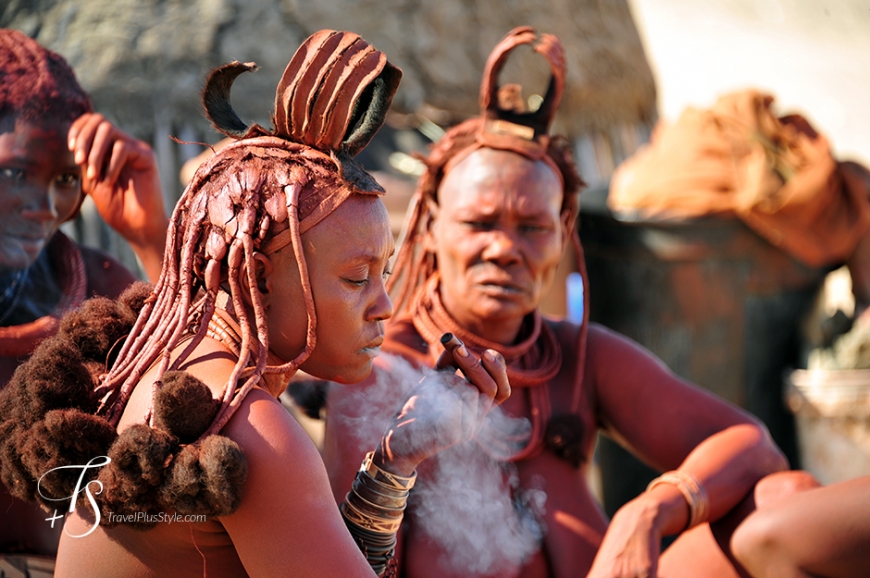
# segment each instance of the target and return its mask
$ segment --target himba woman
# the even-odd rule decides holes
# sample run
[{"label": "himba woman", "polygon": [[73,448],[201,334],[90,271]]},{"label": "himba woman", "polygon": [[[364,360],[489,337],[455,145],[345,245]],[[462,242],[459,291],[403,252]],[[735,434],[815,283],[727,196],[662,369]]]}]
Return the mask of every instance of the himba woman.
[{"label": "himba woman", "polygon": [[[61,224],[76,217],[85,195],[90,195],[99,214],[132,245],[150,278],[156,280],[160,272],[167,222],[154,156],[147,144],[128,136],[92,110],[92,103],[63,58],[17,30],[1,29],[0,34],[0,390],[6,385],[14,371],[33,351],[38,343],[57,331],[61,315],[94,295],[115,298],[137,278],[117,261],[99,251],[78,245],[58,230]],[[0,485],[0,569],[25,571],[30,566],[51,567],[61,528],[51,529],[42,510],[13,498]]]},{"label": "himba woman", "polygon": [[[290,61],[277,88],[272,130],[243,124],[228,104],[232,80],[254,65],[234,62],[211,73],[202,96],[209,117],[222,132],[237,138],[197,170],[171,217],[162,273],[153,291],[136,286],[114,302],[92,301],[63,320],[59,335],[43,344],[2,393],[0,432],[4,481],[17,496],[40,501],[48,510],[68,511],[58,557],[57,576],[263,576],[355,577],[391,572],[395,538],[419,462],[441,448],[470,438],[490,406],[510,394],[503,361],[493,351],[478,359],[459,346],[455,360],[472,384],[456,378],[440,414],[429,420],[418,419],[433,400],[425,391],[408,399],[381,442],[363,464],[341,509],[333,501],[323,463],[311,440],[276,399],[296,369],[346,384],[366,378],[383,338],[383,323],[393,312],[384,285],[393,243],[379,185],[352,159],[380,127],[402,72],[356,34],[321,30],[306,40]],[[433,440],[430,429],[452,433]]]},{"label": "himba woman", "polygon": [[[516,499],[531,490],[547,495],[542,508],[517,507],[516,518],[526,520],[534,514],[541,538],[526,557],[502,550],[502,561],[476,573],[451,561],[463,524],[453,525],[453,536],[435,535],[411,504],[399,551],[401,573],[409,578],[484,575],[504,577],[596,577],[673,576],[735,575],[727,559],[717,547],[709,528],[751,495],[757,481],[788,466],[761,423],[752,416],[676,376],[649,352],[622,336],[584,319],[581,324],[545,318],[537,307],[569,242],[575,243],[580,271],[584,271],[582,252],[574,227],[581,181],[572,162],[567,140],[547,134],[564,86],[565,68],[562,46],[557,38],[522,26],[510,32],[493,50],[484,72],[481,93],[482,114],[451,129],[432,149],[412,203],[391,281],[397,312],[387,329],[383,350],[430,367],[442,353],[438,337],[447,330],[460,337],[473,352],[491,348],[503,353],[514,394],[502,407],[508,414],[530,420],[529,432],[517,440],[489,430],[488,441],[465,453],[496,464],[516,482],[510,487]],[[598,429],[616,438],[648,463],[666,472],[607,522],[587,483],[587,472]],[[349,406],[350,390],[330,389],[324,456],[336,496],[343,496],[353,479],[352,464],[359,459],[358,431],[350,426],[360,410]],[[511,50],[525,44],[547,59],[553,72],[546,95],[536,112],[513,106],[517,86],[498,87],[498,76]],[[437,483],[428,460],[421,465],[418,488]],[[693,528],[660,556],[661,539]],[[381,380],[377,369],[364,385],[374,393]],[[491,539],[479,552],[481,557],[502,547]],[[394,401],[388,396],[368,401],[389,407]],[[439,457],[465,449],[457,446]]]}]

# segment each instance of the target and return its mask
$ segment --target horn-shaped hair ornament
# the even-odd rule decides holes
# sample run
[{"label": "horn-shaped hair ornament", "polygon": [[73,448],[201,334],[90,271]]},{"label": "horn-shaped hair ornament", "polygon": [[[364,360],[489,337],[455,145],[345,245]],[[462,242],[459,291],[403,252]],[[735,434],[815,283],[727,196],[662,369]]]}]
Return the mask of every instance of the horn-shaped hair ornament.
[{"label": "horn-shaped hair ornament", "polygon": [[[234,62],[212,72],[202,94],[207,116],[220,131],[237,139],[200,166],[180,198],[170,220],[161,275],[153,289],[145,285],[117,302],[95,299],[63,319],[58,337],[46,340],[0,394],[18,401],[0,403],[0,477],[22,499],[41,500],[46,507],[70,496],[78,479],[65,477],[49,489],[37,483],[48,469],[84,463],[94,456],[109,456],[108,466],[87,472],[104,486],[98,499],[104,525],[114,524],[106,513],[172,512],[226,516],[238,508],[248,468],[240,446],[220,433],[249,392],[265,375],[292,373],[309,357],[316,343],[316,313],[301,237],[352,194],[384,194],[375,181],[352,159],[380,128],[402,73],[355,33],[324,31],[311,36],[292,58],[278,86],[272,130],[242,122],[228,103],[233,80],[256,65]],[[307,315],[306,344],[295,359],[269,362],[269,335],[264,302],[258,288],[255,253],[268,254],[286,247],[293,252],[301,281],[304,304]],[[206,336],[219,341],[238,359],[216,401],[209,387],[182,369]],[[131,395],[147,375],[151,398],[145,422],[116,431]],[[26,422],[10,412],[13,408],[33,414]]]},{"label": "horn-shaped hair ornament", "polygon": [[[382,187],[352,158],[369,142],[382,125],[402,75],[401,70],[389,63],[384,55],[354,33],[323,30],[309,37],[292,57],[277,87],[272,130],[242,121],[229,103],[232,84],[240,74],[257,69],[254,63],[233,62],[213,70],[203,88],[202,103],[207,117],[219,132],[238,140],[222,149],[197,169],[172,215],[161,277],[109,374],[97,391],[107,396],[110,422],[116,424],[132,391],[149,365],[162,355],[154,390],[155,398],[164,372],[178,368],[205,336],[220,291],[222,276],[228,273],[231,298],[229,305],[239,318],[242,339],[237,366],[229,380],[220,410],[204,436],[218,432],[262,375],[296,370],[309,356],[315,345],[316,315],[300,236],[325,218],[352,194],[384,194]],[[251,331],[241,296],[241,283],[253,283],[253,251],[270,254],[292,244],[303,285],[308,319],[306,347],[295,359],[282,365],[267,366],[268,340],[261,303],[255,298],[256,334]],[[170,366],[170,354],[188,327],[188,315],[197,315],[196,336]],[[195,270],[200,281],[185,277]],[[206,290],[204,298],[195,296],[200,287]],[[166,316],[158,314],[163,308],[172,307]]]},{"label": "horn-shaped hair ornament", "polygon": [[[563,93],[565,84],[565,59],[562,44],[556,36],[549,34],[537,35],[532,27],[519,27],[511,31],[493,50],[487,62],[482,81],[480,97],[483,121],[478,138],[484,146],[514,150],[537,160],[545,155],[549,139],[549,131]],[[546,93],[540,106],[534,111],[519,110],[502,106],[502,90],[512,90],[513,86],[499,87],[498,80],[501,71],[511,52],[519,45],[530,45],[534,51],[546,58],[550,65],[552,73]]]},{"label": "horn-shaped hair ornament", "polygon": [[[442,314],[429,311],[432,301],[430,293],[437,284],[438,266],[435,253],[426,248],[425,239],[438,202],[439,187],[445,175],[470,154],[481,148],[504,150],[547,164],[562,181],[562,216],[571,228],[570,233],[577,257],[577,265],[586,286],[585,264],[582,250],[574,223],[579,206],[577,193],[583,184],[571,157],[570,143],[565,137],[548,135],[565,87],[566,68],[563,47],[558,38],[549,34],[538,35],[531,27],[519,27],[511,31],[495,46],[488,59],[483,75],[480,92],[481,114],[448,130],[439,142],[434,144],[428,157],[421,158],[427,169],[421,177],[407,215],[398,252],[388,284],[394,307],[394,318],[411,317],[421,336],[437,350],[435,339],[450,326],[463,330],[454,323],[427,322]],[[584,314],[577,351],[570,354],[577,357],[577,375],[568,412],[552,418],[545,387],[538,387],[552,377],[548,372],[560,370],[562,357],[561,346],[546,351],[551,361],[528,372],[508,361],[508,374],[514,388],[528,388],[532,410],[532,433],[524,447],[508,459],[519,460],[536,455],[546,443],[552,445],[555,451],[573,463],[582,455],[581,446],[583,428],[577,412],[581,401],[589,308],[588,291],[584,291]],[[546,94],[537,110],[530,110],[517,98],[521,91],[517,85],[498,86],[499,76],[512,51],[520,45],[528,45],[548,62],[551,74]],[[481,345],[485,342],[467,331],[463,337],[466,344]],[[560,446],[554,441],[559,439],[569,440]],[[546,326],[540,322],[541,334],[545,333]]]}]

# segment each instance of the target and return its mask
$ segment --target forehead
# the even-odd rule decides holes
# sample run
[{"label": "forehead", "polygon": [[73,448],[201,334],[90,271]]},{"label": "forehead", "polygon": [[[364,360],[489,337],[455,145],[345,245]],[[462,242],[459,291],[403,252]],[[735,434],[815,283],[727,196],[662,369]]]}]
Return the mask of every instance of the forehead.
[{"label": "forehead", "polygon": [[482,148],[474,151],[454,166],[443,178],[438,190],[438,202],[442,207],[471,208],[479,207],[482,203],[536,210],[555,207],[557,211],[561,207],[563,192],[560,178],[546,162],[532,160],[513,152]]},{"label": "forehead", "polygon": [[59,154],[67,153],[71,158],[72,154],[68,149],[66,141],[70,123],[36,123],[29,121],[16,120],[8,123],[5,118],[0,124],[0,153],[5,157],[41,157],[54,158]]},{"label": "forehead", "polygon": [[304,234],[302,238],[316,250],[316,259],[347,259],[354,255],[360,258],[382,258],[392,253],[394,245],[387,209],[381,199],[375,195],[353,194],[328,216]]}]

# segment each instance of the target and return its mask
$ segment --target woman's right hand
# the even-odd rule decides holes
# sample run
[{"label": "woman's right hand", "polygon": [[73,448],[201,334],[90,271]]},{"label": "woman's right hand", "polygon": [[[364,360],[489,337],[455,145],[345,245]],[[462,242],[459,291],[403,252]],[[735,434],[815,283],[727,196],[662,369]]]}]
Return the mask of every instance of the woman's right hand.
[{"label": "woman's right hand", "polygon": [[465,377],[446,371],[435,371],[426,376],[411,392],[398,413],[390,422],[374,459],[375,464],[397,475],[410,475],[423,460],[449,447],[469,441],[479,432],[489,411],[509,397],[511,390],[506,371],[506,364],[502,355],[495,350],[486,350],[479,360],[461,343],[452,350],[455,365]]}]

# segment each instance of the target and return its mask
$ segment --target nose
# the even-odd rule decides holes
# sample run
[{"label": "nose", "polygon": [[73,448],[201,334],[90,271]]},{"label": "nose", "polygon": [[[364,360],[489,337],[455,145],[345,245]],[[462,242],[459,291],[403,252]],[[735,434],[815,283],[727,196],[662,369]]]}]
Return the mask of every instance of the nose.
[{"label": "nose", "polygon": [[393,305],[384,283],[380,283],[378,292],[372,305],[367,312],[367,321],[383,321],[392,317],[393,313]]},{"label": "nose", "polygon": [[56,219],[58,215],[52,195],[47,191],[42,191],[32,190],[28,193],[29,197],[22,209],[22,216],[26,219],[41,222],[46,222]]},{"label": "nose", "polygon": [[521,257],[518,244],[511,231],[497,229],[492,232],[490,241],[486,246],[481,255],[482,260],[495,263],[501,266],[511,265],[520,261]]}]

